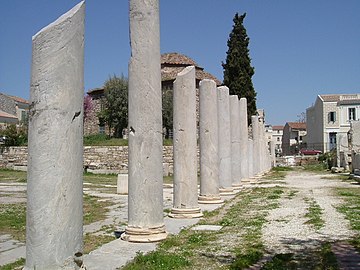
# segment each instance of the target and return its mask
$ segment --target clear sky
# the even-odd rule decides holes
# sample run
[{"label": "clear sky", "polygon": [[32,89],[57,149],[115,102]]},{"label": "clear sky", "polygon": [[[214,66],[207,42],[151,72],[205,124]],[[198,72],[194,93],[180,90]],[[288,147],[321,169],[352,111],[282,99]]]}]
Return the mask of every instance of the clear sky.
[{"label": "clear sky", "polygon": [[[250,55],[255,71],[253,78],[254,87],[258,94],[257,107],[265,109],[267,123],[275,125],[283,125],[287,122],[296,121],[301,113],[314,102],[317,94],[350,93],[360,93],[360,0],[164,0],[160,0],[161,40],[161,52],[179,52],[190,57],[206,70],[222,81],[223,73],[221,62],[226,60],[227,40],[232,29],[234,13],[247,13],[244,23],[250,40]],[[44,27],[77,4],[79,0],[1,0],[0,17],[0,92],[29,99],[31,55],[31,37]],[[128,25],[128,0],[86,0],[85,63],[85,91],[102,86],[105,80],[114,74],[127,76],[127,67],[130,54]]]}]

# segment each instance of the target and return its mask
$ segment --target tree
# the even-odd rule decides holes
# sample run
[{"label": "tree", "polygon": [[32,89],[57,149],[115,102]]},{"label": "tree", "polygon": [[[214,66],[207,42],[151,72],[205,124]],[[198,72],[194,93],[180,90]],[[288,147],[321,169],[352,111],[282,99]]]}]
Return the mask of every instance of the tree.
[{"label": "tree", "polygon": [[247,100],[248,123],[251,124],[251,116],[256,114],[256,93],[252,81],[252,77],[254,74],[254,69],[251,65],[251,60],[249,56],[249,51],[248,47],[249,43],[249,38],[243,23],[246,13],[240,16],[236,13],[233,21],[234,23],[232,31],[227,42],[228,48],[226,60],[222,65],[224,72],[224,84],[229,87],[229,91],[231,95],[238,95],[239,99],[245,97]]},{"label": "tree", "polygon": [[11,124],[7,126],[6,126],[5,130],[2,131],[2,136],[6,138],[5,139],[4,146],[8,147],[9,146],[15,146],[26,145],[27,143],[27,128],[25,125],[18,127],[17,128],[15,124]]},{"label": "tree", "polygon": [[165,134],[168,139],[169,135],[169,131],[173,129],[173,91],[171,90],[164,90],[162,96],[162,113],[163,125],[166,129],[166,134]]},{"label": "tree", "polygon": [[128,123],[128,79],[121,75],[121,77],[114,76],[107,80],[104,85],[105,100],[102,109],[98,115],[100,120],[108,125],[110,135],[113,130],[113,136],[117,137],[121,137],[123,129],[127,127]]}]

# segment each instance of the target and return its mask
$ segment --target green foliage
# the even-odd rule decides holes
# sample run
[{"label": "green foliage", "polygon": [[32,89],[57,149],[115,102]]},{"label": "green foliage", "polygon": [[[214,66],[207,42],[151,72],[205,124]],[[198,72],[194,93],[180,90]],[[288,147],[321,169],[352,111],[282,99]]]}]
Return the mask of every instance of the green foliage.
[{"label": "green foliage", "polygon": [[183,255],[174,254],[172,253],[168,253],[164,250],[155,251],[151,252],[146,255],[141,254],[143,253],[138,253],[133,262],[130,263],[121,269],[128,270],[145,270],[143,269],[152,270],[161,270],[180,269],[190,265],[188,261]]},{"label": "green foliage", "polygon": [[26,215],[26,203],[21,203],[19,204],[0,204],[0,234],[6,234],[6,233],[10,234],[17,240],[21,241],[25,241],[25,237]]},{"label": "green foliage", "polygon": [[251,124],[251,116],[256,114],[256,92],[253,86],[252,77],[254,74],[254,69],[251,65],[251,59],[249,55],[249,38],[243,23],[246,13],[240,16],[236,13],[233,21],[234,23],[232,31],[227,42],[228,48],[226,62],[222,64],[224,72],[224,84],[229,87],[229,91],[231,95],[238,95],[239,98],[245,97],[247,100],[248,123]]},{"label": "green foliage", "polygon": [[2,132],[2,136],[4,136],[6,137],[5,141],[4,146],[17,146],[26,145],[27,143],[27,130],[26,126],[19,127],[17,128],[15,124],[10,124],[12,125],[8,125],[4,131]]},{"label": "green foliage", "polygon": [[18,270],[22,269],[25,263],[25,259],[23,258],[22,258],[12,263],[0,266],[0,270]]},{"label": "green foliage", "polygon": [[122,137],[122,130],[127,127],[128,121],[128,79],[123,76],[119,77],[114,75],[107,80],[104,85],[105,97],[103,109],[99,112],[98,116],[100,120],[108,124],[109,130],[115,129],[113,135],[116,137]]},{"label": "green foliage", "polygon": [[306,223],[311,225],[317,230],[321,229],[324,225],[325,223],[322,217],[323,210],[322,209],[312,197],[311,199],[305,198],[305,202],[307,202],[309,206],[308,206],[307,210],[309,211],[304,216],[309,219],[308,220]]},{"label": "green foliage", "polygon": [[97,134],[95,135],[89,135],[84,137],[84,145],[87,146],[127,146],[128,144],[128,140],[126,139],[115,138],[111,138],[108,136],[104,134]]},{"label": "green foliage", "polygon": [[335,165],[336,155],[336,151],[334,148],[334,150],[327,152],[319,156],[318,160],[324,164],[325,168],[330,169]]},{"label": "green foliage", "polygon": [[165,135],[167,139],[169,136],[169,131],[173,129],[173,91],[171,90],[164,90],[162,96],[162,115],[163,125],[166,129],[166,133]]},{"label": "green foliage", "polygon": [[247,253],[241,253],[236,255],[236,258],[234,262],[230,265],[230,269],[233,270],[238,270],[247,268],[255,263],[261,259],[263,255],[263,253],[257,249],[249,249]]}]

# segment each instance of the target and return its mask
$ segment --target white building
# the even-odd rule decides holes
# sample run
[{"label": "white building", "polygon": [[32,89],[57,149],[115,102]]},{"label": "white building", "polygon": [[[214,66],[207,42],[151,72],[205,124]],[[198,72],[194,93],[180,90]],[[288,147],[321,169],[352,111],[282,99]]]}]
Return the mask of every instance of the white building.
[{"label": "white building", "polygon": [[314,105],[308,108],[306,112],[307,120],[307,142],[308,148],[311,148],[325,152],[328,152],[336,147],[337,140],[339,140],[339,136],[346,136],[350,128],[350,123],[351,121],[360,119],[360,94],[335,94],[333,95],[318,95]]},{"label": "white building", "polygon": [[272,126],[272,134],[273,140],[275,143],[275,151],[276,155],[281,155],[282,153],[282,139],[284,126],[283,126],[276,125]]}]

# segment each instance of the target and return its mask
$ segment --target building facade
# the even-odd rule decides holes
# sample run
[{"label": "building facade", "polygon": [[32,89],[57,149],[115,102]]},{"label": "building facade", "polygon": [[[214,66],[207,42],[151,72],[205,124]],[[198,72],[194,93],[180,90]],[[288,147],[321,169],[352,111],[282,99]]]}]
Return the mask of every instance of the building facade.
[{"label": "building facade", "polygon": [[334,149],[338,142],[340,137],[347,136],[350,126],[351,121],[355,121],[360,119],[360,94],[338,94],[336,95],[318,95],[313,106],[309,107],[306,112],[307,116],[308,133],[307,138],[308,147],[314,149],[319,150],[325,153]]},{"label": "building facade", "polygon": [[29,102],[26,100],[22,98],[5,94],[4,93],[0,93],[0,129],[5,129],[7,125],[11,124],[15,124],[17,125],[28,122],[27,121],[28,117],[29,106]]},{"label": "building facade", "polygon": [[272,138],[275,144],[275,153],[277,156],[281,156],[283,152],[282,149],[282,142],[283,132],[284,126],[277,125],[273,125],[275,126],[272,126]]},{"label": "building facade", "polygon": [[300,122],[287,122],[284,127],[283,129],[282,144],[282,152],[284,156],[290,155],[294,155],[298,154],[301,149],[306,147],[305,144],[305,137],[307,134],[307,128],[306,123]]}]

